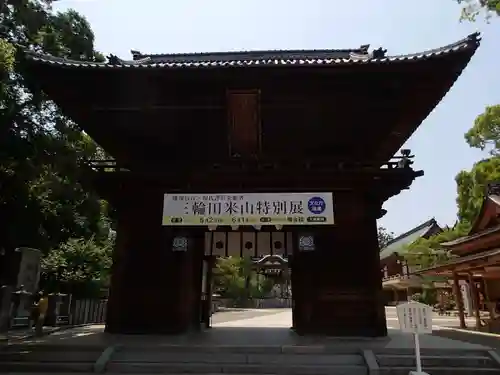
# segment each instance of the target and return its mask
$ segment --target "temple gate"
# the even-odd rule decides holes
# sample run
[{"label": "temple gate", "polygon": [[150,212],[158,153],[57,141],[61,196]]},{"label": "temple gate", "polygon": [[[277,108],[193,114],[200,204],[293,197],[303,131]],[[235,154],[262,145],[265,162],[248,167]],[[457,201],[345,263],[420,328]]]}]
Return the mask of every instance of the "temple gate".
[{"label": "temple gate", "polygon": [[[479,45],[478,33],[453,44],[413,55],[388,56],[383,48],[369,51],[369,46],[351,49],[302,51],[265,51],[164,55],[149,55],[133,52],[133,61],[125,61],[111,55],[106,63],[76,61],[28,52],[24,63],[27,76],[48,95],[78,124],[114,158],[109,161],[95,161],[81,167],[85,177],[117,211],[117,233],[106,329],[114,333],[181,333],[200,328],[203,262],[208,225],[162,225],[162,212],[165,194],[216,194],[327,193],[332,195],[335,221],[330,225],[297,225],[287,222],[279,232],[262,222],[262,231],[284,233],[283,249],[295,249],[290,260],[294,305],[293,309],[294,329],[300,334],[321,334],[337,336],[385,336],[387,332],[381,286],[376,220],[384,214],[382,203],[411,185],[412,181],[424,172],[412,170],[410,150],[406,150],[395,160],[390,160],[443,97],[461,73]],[[239,237],[227,226],[228,240],[217,251],[225,250],[230,241],[246,244],[253,230],[243,229]],[[298,251],[302,231],[307,232],[303,239],[313,240],[314,251]]]}]

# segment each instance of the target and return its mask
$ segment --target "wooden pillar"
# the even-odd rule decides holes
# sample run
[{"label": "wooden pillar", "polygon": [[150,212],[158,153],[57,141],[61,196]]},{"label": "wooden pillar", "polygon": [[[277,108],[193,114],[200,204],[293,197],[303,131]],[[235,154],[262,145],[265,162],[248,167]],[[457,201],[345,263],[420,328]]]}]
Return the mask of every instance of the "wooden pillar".
[{"label": "wooden pillar", "polygon": [[483,278],[484,297],[487,308],[488,308],[489,316],[491,320],[496,319],[497,314],[496,313],[495,308],[495,304],[491,299],[488,284],[488,280]]},{"label": "wooden pillar", "polygon": [[112,333],[170,334],[183,333],[193,328],[194,315],[198,305],[196,296],[197,276],[196,253],[204,250],[202,245],[200,250],[200,241],[189,237],[189,230],[186,234],[190,243],[188,251],[173,251],[173,239],[178,233],[175,228],[161,226],[163,191],[154,191],[127,184],[122,187],[120,203],[116,208],[118,219],[117,238],[108,304],[106,331]]},{"label": "wooden pillar", "polygon": [[203,318],[203,322],[204,328],[211,328],[211,317],[212,311],[213,277],[213,269],[215,266],[216,259],[213,255],[205,258],[206,265],[206,269],[205,290],[203,291],[205,299],[204,307]]},{"label": "wooden pillar", "polygon": [[444,302],[444,296],[443,289],[439,288],[437,291],[438,303],[440,308],[444,308],[445,303]]},{"label": "wooden pillar", "polygon": [[316,334],[334,336],[358,336],[369,337],[386,336],[387,332],[381,280],[379,250],[377,236],[376,218],[372,207],[366,204],[364,197],[350,193],[340,193],[335,196],[336,206],[336,224],[332,227],[313,227],[304,229],[314,235],[315,251],[297,252],[294,255],[292,270],[293,297],[295,302],[294,311],[294,320],[296,332],[303,334]]},{"label": "wooden pillar", "polygon": [[291,276],[292,290],[292,328],[299,334],[307,334],[307,327],[309,327],[311,306],[311,296],[315,294],[316,292],[309,276],[308,270],[314,265],[312,252],[300,253],[298,251],[288,260],[292,268]]},{"label": "wooden pillar", "polygon": [[479,296],[478,289],[474,280],[472,272],[471,274],[470,272],[468,276],[469,284],[470,289],[471,287],[472,299],[473,297],[474,310],[476,325],[476,330],[480,330],[481,326],[480,305],[480,301]]},{"label": "wooden pillar", "polygon": [[188,266],[190,266],[192,270],[192,274],[187,281],[192,283],[191,284],[192,301],[190,301],[192,307],[188,313],[190,313],[192,318],[191,328],[195,330],[199,330],[202,328],[201,321],[201,311],[203,307],[202,298],[203,290],[202,292],[203,263],[205,244],[205,232],[206,228],[202,227],[190,228],[186,233],[189,243],[189,247],[188,252],[189,258]]},{"label": "wooden pillar", "polygon": [[460,328],[465,329],[466,327],[464,311],[464,308],[463,297],[460,289],[458,275],[455,273],[453,273],[453,292],[455,299],[456,304],[458,311],[459,314]]}]

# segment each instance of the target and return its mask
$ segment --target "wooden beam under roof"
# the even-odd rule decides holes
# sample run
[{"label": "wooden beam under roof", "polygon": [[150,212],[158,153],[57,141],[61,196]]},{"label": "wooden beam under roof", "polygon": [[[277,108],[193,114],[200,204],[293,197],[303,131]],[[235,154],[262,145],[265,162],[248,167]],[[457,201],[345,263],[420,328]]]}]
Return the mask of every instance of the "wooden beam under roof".
[{"label": "wooden beam under roof", "polygon": [[500,276],[500,249],[488,252],[488,254],[484,254],[484,258],[479,258],[473,259],[459,263],[460,258],[454,260],[458,263],[452,263],[440,265],[426,270],[418,271],[417,274],[428,275],[446,276],[451,277],[455,273],[461,276],[466,276],[471,272],[481,275],[477,277],[487,277],[488,274],[492,276],[499,274]]}]

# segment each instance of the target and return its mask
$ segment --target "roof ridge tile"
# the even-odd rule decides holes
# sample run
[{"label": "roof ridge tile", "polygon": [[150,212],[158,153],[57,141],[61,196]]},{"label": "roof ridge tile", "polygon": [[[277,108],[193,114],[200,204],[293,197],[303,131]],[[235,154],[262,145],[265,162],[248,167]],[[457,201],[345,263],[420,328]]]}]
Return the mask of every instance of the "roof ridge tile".
[{"label": "roof ridge tile", "polygon": [[[322,54],[330,54],[348,51],[349,50],[280,50],[284,54],[288,54],[288,59],[283,56],[254,56],[250,58],[251,54],[264,53],[276,53],[272,51],[242,52],[221,52],[219,56],[233,56],[248,57],[244,59],[195,59],[191,61],[186,60],[176,61],[156,62],[152,59],[144,60],[139,59],[139,53],[135,50],[135,60],[129,61],[118,59],[102,63],[70,60],[30,51],[25,52],[26,57],[30,60],[48,64],[72,67],[93,68],[183,68],[210,67],[239,67],[262,66],[289,66],[306,65],[310,66],[325,65],[348,65],[372,63],[387,63],[422,60],[445,55],[467,49],[473,52],[479,45],[480,40],[479,33],[474,33],[463,39],[447,46],[423,52],[407,55],[375,57],[367,52],[367,46],[362,46],[367,53],[360,56],[352,55],[350,51],[346,56],[319,56]],[[208,53],[195,56],[210,56]],[[186,56],[179,53],[177,56]],[[292,56],[299,53],[303,55]],[[149,57],[145,55],[141,57]]]}]

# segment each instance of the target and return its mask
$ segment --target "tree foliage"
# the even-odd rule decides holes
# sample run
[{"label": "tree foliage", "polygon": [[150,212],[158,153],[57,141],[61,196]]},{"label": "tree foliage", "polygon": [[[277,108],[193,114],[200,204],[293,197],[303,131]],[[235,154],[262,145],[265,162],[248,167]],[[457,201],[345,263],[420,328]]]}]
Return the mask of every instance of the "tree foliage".
[{"label": "tree foliage", "polygon": [[382,249],[387,246],[390,241],[394,239],[394,233],[389,231],[385,228],[379,225],[378,230],[378,238],[379,248]]},{"label": "tree foliage", "polygon": [[13,72],[15,59],[15,50],[14,46],[3,39],[0,39],[0,72],[2,81],[6,79],[9,74]]},{"label": "tree foliage", "polygon": [[500,181],[500,157],[496,156],[482,160],[474,164],[473,168],[469,171],[462,171],[458,173],[456,177],[457,189],[457,193],[458,217],[461,222],[471,224],[475,221],[481,207],[486,190],[487,184],[491,182]]},{"label": "tree foliage", "polygon": [[272,280],[256,273],[253,269],[251,259],[247,258],[232,257],[220,258],[217,263],[214,273],[214,286],[223,298],[233,299],[237,305],[242,305],[249,298],[261,298],[265,296],[272,290],[274,283]]},{"label": "tree foliage", "polygon": [[74,294],[79,297],[92,297],[98,295],[101,288],[109,286],[109,279],[112,260],[112,255],[113,241],[102,241],[98,242],[93,238],[86,240],[81,238],[77,239],[72,238],[51,251],[42,260],[42,277],[44,288],[51,292],[55,291]]},{"label": "tree foliage", "polygon": [[471,226],[479,214],[483,201],[488,183],[500,181],[500,105],[486,107],[484,112],[477,117],[472,127],[465,133],[465,139],[469,146],[483,150],[488,149],[492,156],[475,163],[471,170],[459,172],[455,178],[457,186],[457,195],[458,221],[454,228],[446,230],[442,233],[427,239],[419,239],[409,247],[407,258],[412,265],[419,265],[425,268],[435,265],[447,260],[449,256],[441,249],[440,244],[468,234]]},{"label": "tree foliage", "polygon": [[477,117],[472,127],[465,133],[465,139],[469,146],[483,150],[488,150],[492,156],[476,163],[470,171],[461,171],[456,175],[457,191],[458,218],[462,222],[473,223],[479,212],[486,190],[487,184],[493,182],[500,181],[500,105],[487,106],[485,111]]},{"label": "tree foliage", "polygon": [[493,15],[500,15],[500,0],[456,0],[458,3],[463,5],[461,17],[461,20],[475,21],[478,15],[484,14],[488,19]]},{"label": "tree foliage", "polygon": [[487,106],[484,112],[477,117],[472,127],[465,135],[466,142],[472,147],[484,150],[488,149],[491,154],[496,156],[500,155],[500,105],[494,105],[490,106]]},{"label": "tree foliage", "polygon": [[0,248],[9,256],[15,248],[24,246],[41,249],[46,255],[51,249],[69,249],[58,245],[72,238],[81,239],[95,238],[97,244],[107,239],[110,223],[107,213],[108,205],[83,183],[79,174],[80,162],[101,153],[99,147],[73,123],[61,113],[58,107],[41,92],[34,89],[23,76],[23,50],[37,51],[78,60],[102,61],[102,56],[94,50],[94,36],[88,22],[80,15],[74,11],[54,13],[51,9],[49,0],[8,0],[0,5],[0,220]]},{"label": "tree foliage", "polygon": [[454,240],[467,234],[467,227],[460,225],[458,225],[453,228],[447,228],[441,232],[427,238],[420,238],[407,246],[407,251],[404,258],[408,261],[408,265],[412,268],[427,268],[441,264],[449,260],[451,255],[441,246],[442,243]]},{"label": "tree foliage", "polygon": [[105,211],[107,206],[97,195],[82,185],[78,174],[80,161],[92,157],[98,150],[97,146],[63,115],[57,107],[41,92],[32,91],[22,72],[22,50],[27,49],[75,59],[98,60],[102,57],[93,50],[94,37],[87,21],[76,12],[53,13],[48,1],[25,0],[21,1],[8,1],[0,8],[0,86],[1,90],[0,139],[0,222],[4,223],[0,228],[0,247],[8,252],[19,246],[38,247],[45,252],[70,238],[89,238],[94,235],[105,235],[108,224]]}]

